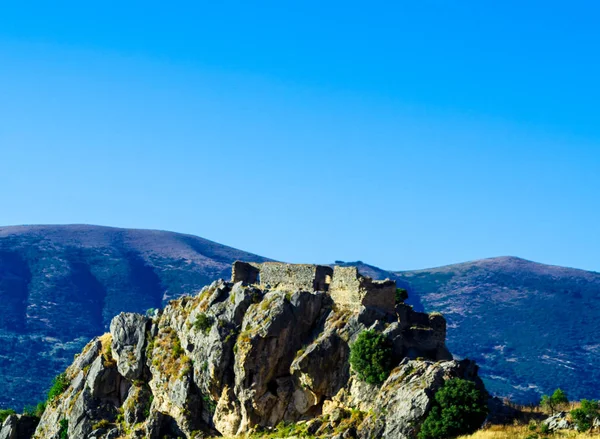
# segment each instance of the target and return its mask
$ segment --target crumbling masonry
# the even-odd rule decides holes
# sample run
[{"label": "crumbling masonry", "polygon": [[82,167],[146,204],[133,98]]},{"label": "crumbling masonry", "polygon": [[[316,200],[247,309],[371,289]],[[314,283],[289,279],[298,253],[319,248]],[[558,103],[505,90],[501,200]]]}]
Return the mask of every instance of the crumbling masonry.
[{"label": "crumbling masonry", "polygon": [[362,306],[379,308],[387,312],[393,313],[395,308],[395,299],[396,283],[392,280],[376,281],[359,273],[357,267],[346,267],[336,266],[332,268],[328,266],[305,264],[290,264],[274,262],[258,263],[249,263],[237,261],[233,264],[232,273],[232,282],[236,283],[241,281],[245,284],[256,284],[263,288],[296,291],[319,291],[328,292],[338,307],[348,309],[356,309]]}]

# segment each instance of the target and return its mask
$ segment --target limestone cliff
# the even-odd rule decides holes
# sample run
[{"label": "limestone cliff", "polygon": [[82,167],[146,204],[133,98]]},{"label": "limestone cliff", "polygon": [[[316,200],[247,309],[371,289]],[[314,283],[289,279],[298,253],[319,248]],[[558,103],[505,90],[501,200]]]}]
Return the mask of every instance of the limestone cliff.
[{"label": "limestone cliff", "polygon": [[[461,377],[474,380],[482,387],[475,364],[469,361],[454,361],[445,346],[446,324],[442,315],[417,313],[403,303],[394,304],[395,284],[391,281],[373,281],[353,270],[268,263],[265,270],[258,264],[235,263],[231,282],[216,281],[196,295],[174,300],[150,317],[124,312],[113,319],[108,333],[91,341],[66,371],[68,386],[61,395],[48,403],[33,437],[58,439],[68,433],[69,438],[189,438],[239,434],[275,426],[283,421],[301,423],[307,432],[317,437],[372,438],[413,438],[431,406],[434,393],[448,378]],[[383,385],[373,386],[360,381],[349,365],[350,346],[362,331],[373,328],[385,335],[392,345],[393,363],[397,365]],[[11,417],[11,424],[4,423],[0,437],[29,437],[16,434],[19,419]]]}]

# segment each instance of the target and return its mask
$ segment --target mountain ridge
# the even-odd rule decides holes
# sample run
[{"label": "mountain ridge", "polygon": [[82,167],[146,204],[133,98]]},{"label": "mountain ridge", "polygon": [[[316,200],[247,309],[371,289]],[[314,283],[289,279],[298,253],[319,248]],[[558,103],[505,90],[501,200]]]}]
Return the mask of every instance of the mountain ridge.
[{"label": "mountain ridge", "polygon": [[[112,317],[122,311],[143,312],[149,308],[163,308],[169,300],[185,294],[192,294],[218,278],[228,278],[231,263],[237,259],[263,263],[269,259],[198,237],[174,232],[77,224],[71,225],[0,226],[0,298],[0,370],[0,405],[18,408],[34,401],[43,395],[53,375],[62,370],[88,339],[105,331]],[[364,263],[335,261],[337,265],[356,265],[361,272],[376,279],[390,278],[409,291],[408,303],[418,311],[441,311],[448,320],[448,345],[457,357],[473,357],[482,367],[481,373],[491,392],[525,402],[533,401],[553,386],[571,386],[572,397],[598,397],[600,376],[593,366],[600,361],[600,345],[595,345],[591,334],[598,333],[600,274],[574,268],[546,265],[511,256],[504,256],[417,270],[389,271]],[[26,377],[22,370],[32,371]]]}]

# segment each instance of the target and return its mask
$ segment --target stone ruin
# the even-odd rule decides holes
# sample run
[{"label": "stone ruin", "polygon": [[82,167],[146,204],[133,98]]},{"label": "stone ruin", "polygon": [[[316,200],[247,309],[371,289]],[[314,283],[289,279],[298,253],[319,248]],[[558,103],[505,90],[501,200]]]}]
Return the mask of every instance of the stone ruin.
[{"label": "stone ruin", "polygon": [[397,317],[397,322],[392,327],[396,325],[401,335],[394,339],[395,350],[398,357],[416,358],[421,357],[433,359],[437,361],[452,358],[445,345],[446,331],[446,321],[442,315],[435,313],[429,314],[417,312],[409,305],[395,302],[396,282],[388,279],[380,281],[361,275],[355,266],[328,266],[305,264],[291,264],[275,262],[251,263],[237,261],[233,264],[231,282],[236,283],[241,282],[246,285],[255,285],[264,290],[325,292],[330,296],[338,309],[368,314],[375,310]]},{"label": "stone ruin", "polygon": [[307,264],[291,264],[275,262],[251,263],[237,261],[233,264],[231,281],[235,283],[240,282],[250,285],[254,284],[267,289],[314,292],[318,291],[327,292],[338,307],[346,309],[357,309],[361,307],[374,307],[390,313],[394,313],[396,285],[395,281],[387,279],[382,281],[376,281],[359,273],[357,267],[328,266]]}]

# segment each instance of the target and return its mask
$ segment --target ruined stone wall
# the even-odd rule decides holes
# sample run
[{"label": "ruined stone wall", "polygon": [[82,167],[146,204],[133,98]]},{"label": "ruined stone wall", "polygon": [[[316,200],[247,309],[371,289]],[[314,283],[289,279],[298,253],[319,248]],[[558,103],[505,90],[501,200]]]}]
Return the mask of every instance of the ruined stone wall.
[{"label": "ruined stone wall", "polygon": [[263,288],[275,289],[289,291],[320,291],[329,292],[333,300],[339,307],[355,310],[361,307],[374,307],[390,313],[395,313],[395,300],[396,284],[393,280],[375,281],[368,277],[360,275],[356,267],[334,267],[306,264],[290,264],[274,262],[256,263],[248,263],[237,261],[233,264],[232,275],[232,282],[236,283],[241,281],[245,284],[258,284]]},{"label": "ruined stone wall", "polygon": [[391,280],[373,281],[371,278],[360,275],[356,267],[342,267],[334,266],[332,281],[329,290],[329,292],[334,302],[339,306],[344,308],[355,309],[361,306],[379,308],[387,312],[394,313],[395,307],[395,300],[396,282]]},{"label": "ruined stone wall", "polygon": [[242,281],[244,284],[249,285],[255,284],[257,283],[260,271],[259,268],[252,264],[240,261],[235,261],[232,266],[232,273],[231,282],[236,283]]},{"label": "ruined stone wall", "polygon": [[289,290],[294,291],[298,290],[305,291],[327,291],[328,287],[328,280],[334,272],[330,267],[305,264],[289,264],[273,262],[267,262],[260,264],[255,264],[259,267],[260,273],[260,286],[268,286],[272,289]]}]

